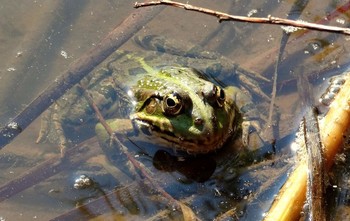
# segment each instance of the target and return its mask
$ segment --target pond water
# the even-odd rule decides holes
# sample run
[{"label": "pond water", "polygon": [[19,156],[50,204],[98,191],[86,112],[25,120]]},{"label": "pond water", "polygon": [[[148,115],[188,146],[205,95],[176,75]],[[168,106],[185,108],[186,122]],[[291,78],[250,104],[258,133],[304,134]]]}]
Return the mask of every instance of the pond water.
[{"label": "pond water", "polygon": [[[265,122],[274,119],[271,124],[262,125],[267,144],[245,162],[229,147],[208,155],[200,156],[174,156],[172,152],[156,151],[145,153],[136,148],[130,148],[130,153],[145,165],[155,183],[173,198],[186,205],[202,220],[261,220],[294,164],[295,158],[290,146],[306,108],[306,101],[309,96],[315,105],[330,76],[341,74],[347,69],[349,58],[349,36],[325,32],[300,30],[291,34],[280,58],[276,88],[275,107],[270,114],[270,102],[254,95],[253,99]],[[67,161],[60,159],[60,150],[56,144],[35,143],[41,126],[39,117],[0,152],[0,220],[109,220],[180,219],[181,214],[173,202],[157,191],[142,174],[136,179],[127,171],[130,165],[124,156],[118,158],[118,165],[110,167],[95,138],[84,141],[87,147],[71,151]],[[0,13],[2,18],[0,22],[0,122],[3,126],[18,114],[76,60],[96,45],[131,13],[138,9],[133,8],[134,2],[128,0],[26,1],[0,1]],[[215,17],[168,7],[143,27],[134,35],[159,35],[180,42],[203,46],[206,50],[220,53],[244,69],[260,74],[271,81],[257,81],[258,86],[270,97],[273,90],[274,71],[282,41],[283,31],[280,26],[232,22],[217,22]],[[348,27],[349,12],[336,9],[349,3],[345,1],[305,1],[306,6],[302,7],[303,1],[245,1],[193,0],[185,2],[192,4],[237,15],[264,17],[271,15],[284,18],[289,14],[291,18],[343,27]],[[82,173],[93,179],[94,184],[85,189],[74,189],[74,182]],[[335,219],[346,219],[348,212],[346,205],[340,209],[334,206]],[[130,40],[122,45],[121,49],[132,51],[143,51]],[[329,202],[335,202],[336,197],[346,199],[347,195],[341,191],[341,195],[329,194]],[[311,92],[305,95],[298,82],[311,86]],[[223,84],[231,84],[233,80],[222,77]],[[145,148],[147,144],[137,144]],[[290,13],[292,7],[297,8]]]}]

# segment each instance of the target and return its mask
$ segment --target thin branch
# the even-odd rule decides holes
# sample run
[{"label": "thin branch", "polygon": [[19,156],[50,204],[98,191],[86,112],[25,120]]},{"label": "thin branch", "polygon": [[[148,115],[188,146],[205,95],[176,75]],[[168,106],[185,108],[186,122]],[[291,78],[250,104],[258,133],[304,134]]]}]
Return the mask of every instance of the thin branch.
[{"label": "thin branch", "polygon": [[169,5],[175,7],[181,8],[187,10],[194,11],[214,16],[218,18],[219,22],[224,21],[236,21],[254,23],[261,23],[266,24],[281,25],[290,26],[298,28],[303,28],[328,32],[339,33],[343,34],[350,35],[350,28],[345,28],[318,24],[302,21],[298,21],[276,17],[270,15],[266,18],[262,17],[251,17],[232,15],[225,13],[206,8],[199,7],[188,4],[167,0],[162,0],[158,1],[152,1],[144,3],[140,3],[136,2],[134,7],[137,8],[150,6],[163,5]]}]

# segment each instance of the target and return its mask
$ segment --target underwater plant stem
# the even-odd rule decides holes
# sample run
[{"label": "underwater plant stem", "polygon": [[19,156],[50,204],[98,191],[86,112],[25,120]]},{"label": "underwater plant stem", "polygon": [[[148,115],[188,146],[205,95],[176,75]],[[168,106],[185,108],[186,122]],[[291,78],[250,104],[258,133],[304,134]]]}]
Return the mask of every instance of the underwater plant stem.
[{"label": "underwater plant stem", "polygon": [[[347,79],[342,88],[333,101],[327,114],[320,122],[320,132],[321,140],[323,144],[325,165],[324,164],[325,172],[328,172],[331,168],[334,162],[335,155],[342,149],[342,145],[347,131],[350,125],[350,79]],[[264,220],[283,220],[281,221],[298,220],[303,207],[306,197],[307,170],[308,169],[306,160],[302,160],[296,167],[280,191],[268,213]]]}]

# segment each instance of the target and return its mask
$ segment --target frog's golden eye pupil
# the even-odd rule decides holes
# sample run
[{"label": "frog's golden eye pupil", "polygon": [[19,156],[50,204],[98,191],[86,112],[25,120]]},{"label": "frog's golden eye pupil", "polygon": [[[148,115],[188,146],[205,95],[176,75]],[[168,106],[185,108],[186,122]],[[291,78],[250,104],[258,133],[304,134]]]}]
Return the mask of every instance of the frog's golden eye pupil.
[{"label": "frog's golden eye pupil", "polygon": [[172,107],[176,105],[176,103],[173,99],[169,97],[169,98],[166,99],[166,102],[168,107]]},{"label": "frog's golden eye pupil", "polygon": [[165,96],[164,99],[162,107],[163,108],[163,112],[168,115],[175,115],[179,114],[182,109],[182,105],[183,107],[181,96],[176,93],[172,93]]}]

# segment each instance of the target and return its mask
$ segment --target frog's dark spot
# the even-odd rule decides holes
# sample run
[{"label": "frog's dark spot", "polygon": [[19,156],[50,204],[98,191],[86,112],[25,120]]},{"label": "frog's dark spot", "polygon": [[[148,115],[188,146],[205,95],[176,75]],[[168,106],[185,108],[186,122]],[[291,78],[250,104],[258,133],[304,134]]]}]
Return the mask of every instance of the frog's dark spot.
[{"label": "frog's dark spot", "polygon": [[216,132],[218,129],[218,121],[216,116],[214,115],[212,115],[210,119],[213,127],[215,130]]}]

